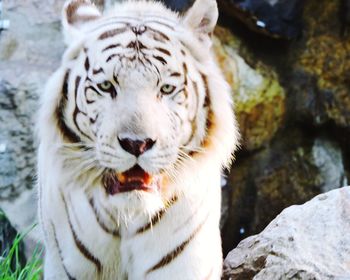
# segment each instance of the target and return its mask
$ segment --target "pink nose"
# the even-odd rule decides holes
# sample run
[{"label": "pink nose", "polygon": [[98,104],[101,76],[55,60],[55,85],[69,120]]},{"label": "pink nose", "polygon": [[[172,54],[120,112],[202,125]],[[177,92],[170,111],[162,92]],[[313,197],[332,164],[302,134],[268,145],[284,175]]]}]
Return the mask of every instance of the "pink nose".
[{"label": "pink nose", "polygon": [[129,138],[124,138],[120,139],[118,138],[120,145],[124,150],[131,154],[136,156],[137,157],[144,153],[152,148],[156,141],[153,140],[149,138],[147,138],[143,140],[133,140]]}]

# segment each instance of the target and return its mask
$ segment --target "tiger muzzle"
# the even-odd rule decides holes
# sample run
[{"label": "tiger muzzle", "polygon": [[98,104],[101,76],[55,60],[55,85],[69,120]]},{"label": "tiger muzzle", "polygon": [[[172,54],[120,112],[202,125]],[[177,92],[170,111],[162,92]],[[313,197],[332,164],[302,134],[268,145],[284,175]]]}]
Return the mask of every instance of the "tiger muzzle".
[{"label": "tiger muzzle", "polygon": [[133,191],[137,191],[154,192],[159,190],[160,188],[159,184],[159,180],[154,176],[144,171],[139,165],[135,165],[135,166],[128,170],[122,173],[118,173],[116,172],[110,171],[104,174],[102,180],[103,185],[109,195],[114,195],[119,193],[123,193]]}]

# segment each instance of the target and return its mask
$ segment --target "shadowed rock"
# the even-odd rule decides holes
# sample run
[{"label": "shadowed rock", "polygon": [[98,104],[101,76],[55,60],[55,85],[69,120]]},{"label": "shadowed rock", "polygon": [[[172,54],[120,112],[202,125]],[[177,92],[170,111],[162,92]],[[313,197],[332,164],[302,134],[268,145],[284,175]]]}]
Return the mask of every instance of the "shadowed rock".
[{"label": "shadowed rock", "polygon": [[301,16],[303,4],[303,0],[269,0],[271,1],[263,0],[218,0],[223,11],[238,19],[248,26],[253,31],[275,38],[292,39],[298,37],[301,33],[302,24],[301,20]]},{"label": "shadowed rock", "polygon": [[350,187],[345,187],[318,196],[303,205],[290,207],[286,209],[259,234],[248,238],[242,241],[237,248],[230,252],[225,261],[223,279],[225,280],[252,279],[257,280],[290,279],[311,280],[350,279]]}]

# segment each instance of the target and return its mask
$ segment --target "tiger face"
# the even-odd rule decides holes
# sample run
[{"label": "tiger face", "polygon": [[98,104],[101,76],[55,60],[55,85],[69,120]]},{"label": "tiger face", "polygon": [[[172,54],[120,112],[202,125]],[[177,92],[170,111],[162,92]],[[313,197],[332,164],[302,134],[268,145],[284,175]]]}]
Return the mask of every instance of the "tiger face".
[{"label": "tiger face", "polygon": [[[158,197],[156,205],[161,205],[170,191],[166,189],[167,182],[175,181],[179,175],[178,168],[186,166],[186,162],[193,161],[196,154],[204,152],[214,122],[209,80],[224,84],[222,91],[227,92],[226,84],[221,81],[221,75],[213,62],[210,52],[211,41],[210,36],[218,17],[215,1],[198,1],[182,18],[160,4],[141,1],[136,4],[127,2],[116,6],[109,14],[103,15],[88,1],[77,0],[68,2],[64,11],[63,24],[68,47],[64,56],[61,70],[64,71],[61,94],[56,110],[57,128],[65,146],[77,147],[79,153],[89,155],[89,173],[93,170],[100,181],[110,199],[119,202],[126,197]],[[71,164],[68,156],[67,165],[69,170]],[[209,5],[215,5],[215,9],[211,9]],[[81,170],[81,177],[86,177]],[[214,74],[209,77],[210,70]],[[231,145],[227,150],[232,151]]]}]

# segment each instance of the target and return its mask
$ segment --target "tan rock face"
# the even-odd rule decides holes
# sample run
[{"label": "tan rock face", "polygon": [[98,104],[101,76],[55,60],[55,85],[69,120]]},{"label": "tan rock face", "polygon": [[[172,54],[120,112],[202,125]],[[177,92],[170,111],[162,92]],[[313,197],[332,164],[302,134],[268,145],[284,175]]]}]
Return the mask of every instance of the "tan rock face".
[{"label": "tan rock face", "polygon": [[242,241],[237,248],[230,252],[225,261],[223,280],[231,280],[252,279],[257,280],[292,279],[311,280],[350,279],[350,204],[350,187],[345,187],[318,196],[303,205],[290,207],[286,209],[259,234],[248,238]]},{"label": "tan rock face", "polygon": [[227,80],[232,87],[235,106],[235,110],[238,120],[242,137],[242,145],[243,149],[252,150],[257,149],[266,144],[271,140],[282,125],[285,113],[285,94],[283,89],[279,83],[277,75],[274,70],[268,67],[261,62],[257,62],[252,66],[247,63],[237,52],[242,44],[239,40],[233,36],[231,32],[221,27],[216,28],[214,42],[214,49],[219,63]]}]

